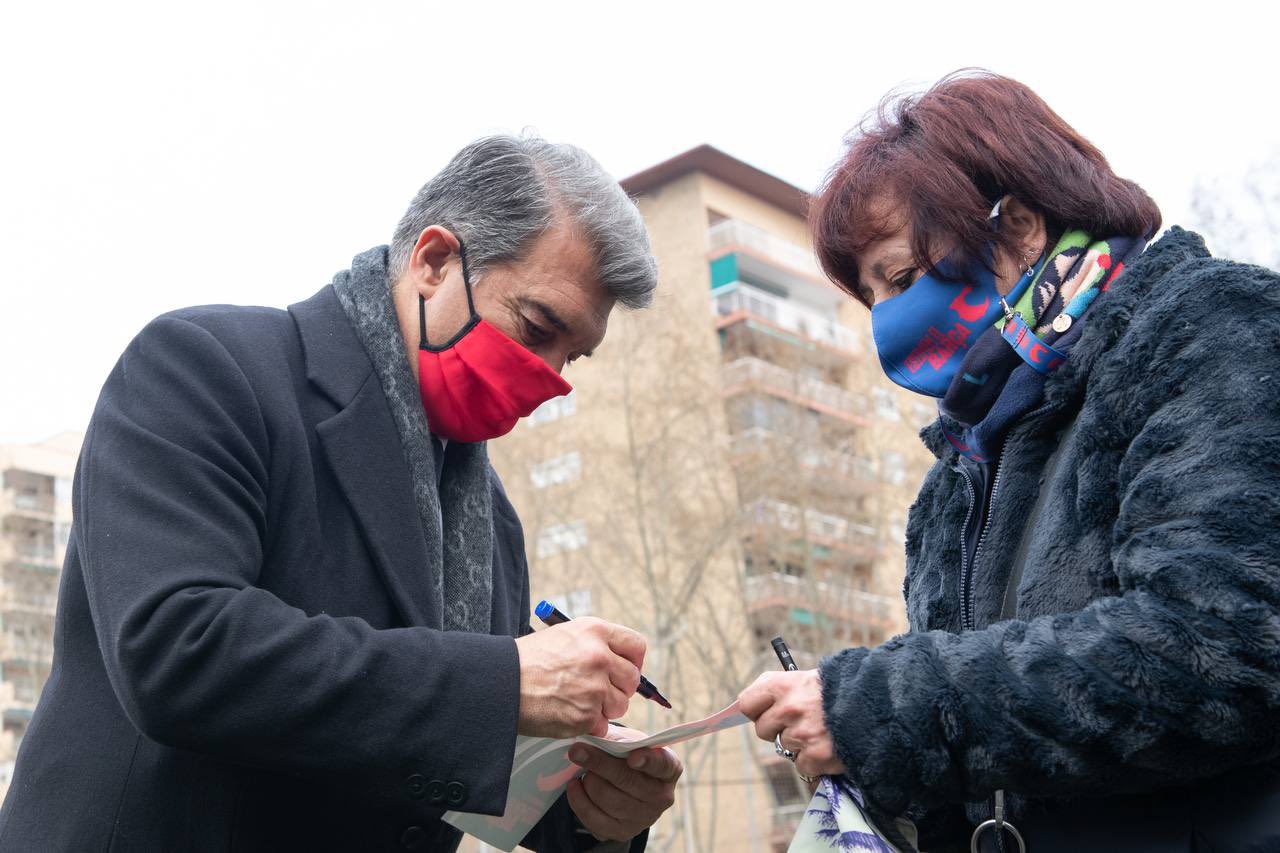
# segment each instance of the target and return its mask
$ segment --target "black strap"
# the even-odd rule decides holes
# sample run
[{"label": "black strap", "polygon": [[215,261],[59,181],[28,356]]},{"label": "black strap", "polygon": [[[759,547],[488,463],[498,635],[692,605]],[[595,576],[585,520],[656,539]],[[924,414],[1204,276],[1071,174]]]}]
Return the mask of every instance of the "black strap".
[{"label": "black strap", "polygon": [[472,287],[465,245],[459,237],[459,252],[470,316],[474,317],[477,313],[473,302]]},{"label": "black strap", "polygon": [[419,348],[431,352],[438,353],[450,348],[467,333],[478,324],[481,319],[475,309],[465,246],[459,237],[459,252],[464,282],[464,287],[468,303],[469,313],[469,320],[455,335],[443,344],[436,346],[430,345],[427,338],[427,329],[425,315],[425,298],[419,295],[419,316],[420,338]]}]

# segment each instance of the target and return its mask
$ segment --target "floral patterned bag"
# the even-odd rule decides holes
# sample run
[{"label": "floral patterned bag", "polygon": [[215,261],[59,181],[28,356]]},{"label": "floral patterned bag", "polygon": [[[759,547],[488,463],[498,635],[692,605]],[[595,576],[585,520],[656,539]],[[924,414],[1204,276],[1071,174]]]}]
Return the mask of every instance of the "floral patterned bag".
[{"label": "floral patterned bag", "polygon": [[822,776],[813,798],[788,849],[789,853],[917,853],[915,826],[910,821],[900,818],[894,821],[893,834],[902,840],[893,843],[873,825],[866,813],[866,807],[862,795],[845,777]]}]

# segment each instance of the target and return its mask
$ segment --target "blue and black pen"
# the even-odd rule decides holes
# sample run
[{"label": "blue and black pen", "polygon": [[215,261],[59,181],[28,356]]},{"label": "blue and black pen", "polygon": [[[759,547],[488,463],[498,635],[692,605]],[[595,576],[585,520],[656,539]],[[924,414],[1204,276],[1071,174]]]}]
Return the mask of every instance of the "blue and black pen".
[{"label": "blue and black pen", "polygon": [[[554,626],[571,621],[570,618],[548,601],[542,599],[535,608],[535,614],[546,626]],[[672,705],[651,682],[641,675],[637,692],[640,695],[657,703],[666,709],[672,709]]]}]

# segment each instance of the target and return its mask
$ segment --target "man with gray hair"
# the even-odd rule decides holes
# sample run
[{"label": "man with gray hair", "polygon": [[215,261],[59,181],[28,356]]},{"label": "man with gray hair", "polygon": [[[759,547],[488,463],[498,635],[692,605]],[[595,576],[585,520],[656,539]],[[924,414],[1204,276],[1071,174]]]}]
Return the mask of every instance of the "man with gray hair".
[{"label": "man with gray hair", "polygon": [[[644,307],[656,286],[656,270],[640,214],[618,185],[584,151],[538,139],[497,136],[471,143],[419,191],[387,246],[363,253],[318,294],[285,310],[221,306],[182,309],[155,319],[129,345],[104,387],[86,436],[73,488],[75,519],[62,578],[52,673],[25,738],[0,823],[0,850],[455,850],[461,835],[439,819],[446,810],[503,814],[516,734],[560,737],[604,733],[637,691],[645,638],[626,628],[589,617],[534,633],[529,627],[529,584],[520,523],[487,459],[486,446],[547,399],[571,390],[559,373],[602,342],[613,306]],[[524,842],[535,851],[642,849],[646,830],[672,802],[681,764],[668,750],[638,750],[623,761],[586,747],[581,776]]]}]

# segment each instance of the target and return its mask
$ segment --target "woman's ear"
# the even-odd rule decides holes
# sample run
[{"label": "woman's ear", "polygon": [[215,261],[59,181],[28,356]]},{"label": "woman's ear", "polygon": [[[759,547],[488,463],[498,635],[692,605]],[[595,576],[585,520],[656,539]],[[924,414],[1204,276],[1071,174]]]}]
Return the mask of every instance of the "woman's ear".
[{"label": "woman's ear", "polygon": [[1010,195],[1006,195],[999,202],[997,227],[1003,235],[1011,235],[1013,239],[1013,249],[1008,248],[1008,244],[1002,244],[995,256],[997,288],[1002,295],[1010,293],[1025,271],[1035,265],[1045,251],[1048,238],[1046,220],[1042,213]]},{"label": "woman's ear", "polygon": [[1027,205],[1012,195],[1007,195],[1000,201],[999,227],[1002,231],[1013,234],[1023,256],[1020,260],[1023,267],[1034,265],[1045,249],[1048,236],[1046,221],[1043,213]]}]

